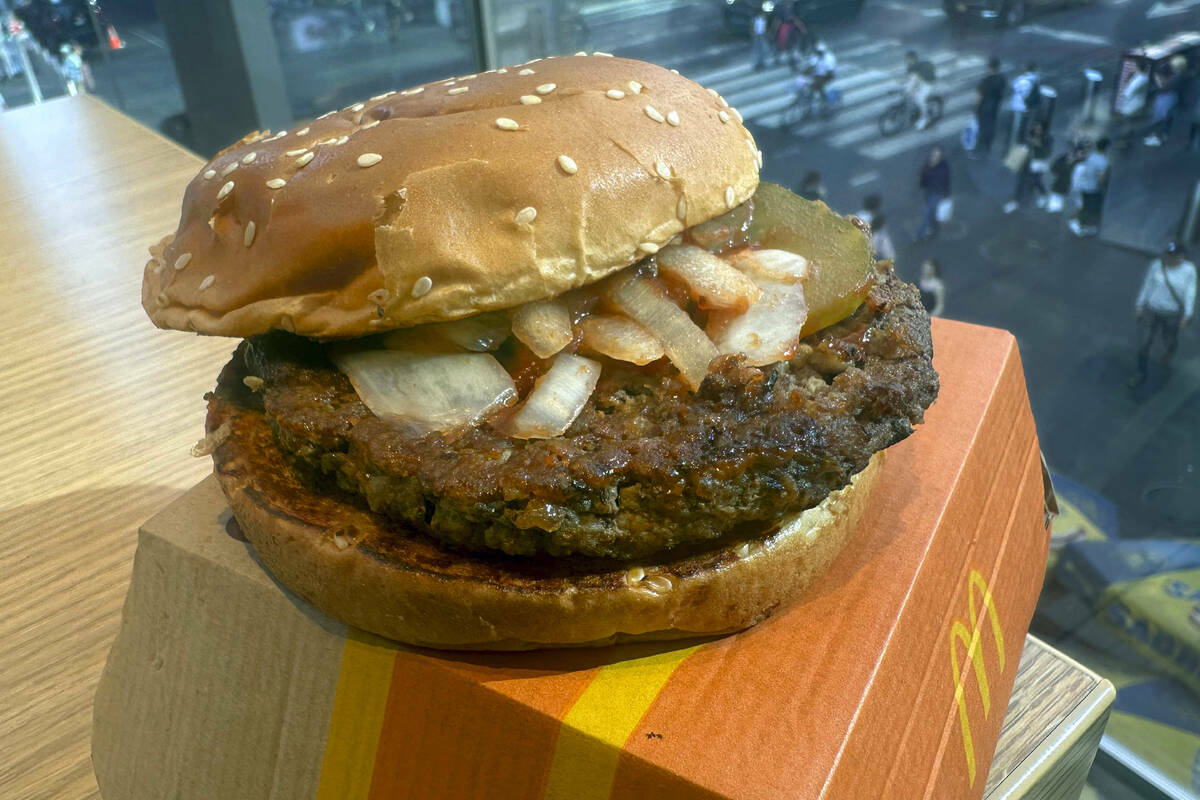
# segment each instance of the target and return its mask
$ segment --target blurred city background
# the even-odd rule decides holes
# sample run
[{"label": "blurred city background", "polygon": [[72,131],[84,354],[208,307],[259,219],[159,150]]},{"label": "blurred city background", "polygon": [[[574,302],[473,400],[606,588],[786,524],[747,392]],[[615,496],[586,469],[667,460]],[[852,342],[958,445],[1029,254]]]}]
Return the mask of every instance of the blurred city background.
[{"label": "blurred city background", "polygon": [[1200,235],[1200,0],[513,0],[0,0],[0,106],[11,108],[86,91],[207,158],[249,129],[284,127],[384,91],[542,56],[595,50],[658,62],[717,90],[743,116],[765,155],[763,178],[872,220],[878,253],[889,255],[939,315],[1012,330],[1018,338],[1042,445],[1062,504],[1035,631],[1115,682],[1119,697],[1087,792],[1104,798],[1200,796],[1200,327],[1191,323]]}]

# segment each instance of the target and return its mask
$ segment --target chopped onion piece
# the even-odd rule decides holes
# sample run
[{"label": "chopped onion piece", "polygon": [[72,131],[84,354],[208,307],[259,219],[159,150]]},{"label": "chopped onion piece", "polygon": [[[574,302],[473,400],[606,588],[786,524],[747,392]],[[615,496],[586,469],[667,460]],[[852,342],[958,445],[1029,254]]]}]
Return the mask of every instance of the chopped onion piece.
[{"label": "chopped onion piece", "polygon": [[597,384],[601,368],[595,361],[568,353],[559,353],[547,372],[538,379],[532,391],[509,423],[508,433],[517,438],[549,438],[562,435],[580,413]]},{"label": "chopped onion piece", "polygon": [[687,287],[690,296],[704,309],[727,309],[743,311],[759,298],[761,291],[747,276],[704,249],[691,245],[673,245],[661,249],[656,256],[661,275],[681,283]]},{"label": "chopped onion piece", "polygon": [[624,317],[603,315],[590,315],[580,322],[581,335],[580,348],[618,360],[644,365],[663,357],[664,353],[662,342],[637,322]]},{"label": "chopped onion piece", "polygon": [[548,300],[529,303],[517,309],[513,316],[512,327],[513,333],[540,358],[548,358],[563,349],[573,338],[572,322],[570,312],[566,304],[556,300]]},{"label": "chopped onion piece", "polygon": [[673,303],[653,280],[640,277],[618,280],[610,291],[610,299],[623,313],[639,323],[662,342],[665,353],[680,372],[685,382],[694,390],[698,389],[708,371],[709,364],[719,353],[714,345],[686,312]]},{"label": "chopped onion piece", "polygon": [[443,431],[472,423],[493,409],[516,402],[517,394],[512,378],[492,355],[484,353],[420,354],[386,350],[340,350],[335,348],[329,352],[336,365],[350,380],[363,402],[376,416],[397,418],[411,425],[417,433]]},{"label": "chopped onion piece", "polygon": [[[384,346],[391,349],[413,352],[444,352],[449,349],[461,349],[474,352],[488,352],[496,349],[510,335],[510,327],[507,315],[502,312],[486,312],[450,322],[434,323],[393,331],[384,336]],[[447,349],[444,345],[453,345]]]},{"label": "chopped onion piece", "polygon": [[709,321],[709,333],[721,353],[744,353],[752,366],[763,366],[791,358],[798,347],[799,335],[807,316],[807,308],[801,283],[771,283],[759,281],[763,293],[761,298],[744,313],[736,316],[712,315]]},{"label": "chopped onion piece", "polygon": [[802,256],[781,249],[764,249],[760,250],[746,250],[732,255],[729,262],[757,282],[771,282],[789,284],[809,279],[811,272],[809,261]]}]

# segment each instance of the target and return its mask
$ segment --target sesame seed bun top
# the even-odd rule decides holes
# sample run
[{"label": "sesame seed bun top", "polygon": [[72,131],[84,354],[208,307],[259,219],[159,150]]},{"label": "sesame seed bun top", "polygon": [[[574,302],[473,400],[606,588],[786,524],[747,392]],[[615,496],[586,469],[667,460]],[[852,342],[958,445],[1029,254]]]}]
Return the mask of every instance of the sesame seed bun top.
[{"label": "sesame seed bun top", "polygon": [[546,59],[381,95],[276,135],[252,134],[216,156],[186,189],[179,229],[152,248],[143,283],[143,306],[158,326],[241,338],[280,328],[316,338],[352,337],[523,304],[590,283],[632,263],[679,232],[748,199],[757,187],[760,154],[739,116],[718,94],[667,70],[631,59],[583,56]]}]

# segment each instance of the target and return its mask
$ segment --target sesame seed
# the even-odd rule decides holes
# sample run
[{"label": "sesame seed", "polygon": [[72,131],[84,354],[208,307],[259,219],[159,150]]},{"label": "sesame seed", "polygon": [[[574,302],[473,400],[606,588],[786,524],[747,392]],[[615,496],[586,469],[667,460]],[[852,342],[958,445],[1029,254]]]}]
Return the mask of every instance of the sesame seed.
[{"label": "sesame seed", "polygon": [[515,121],[509,118],[502,117],[495,120],[495,125],[499,128],[505,130],[519,130],[519,124]]},{"label": "sesame seed", "polygon": [[656,243],[650,242],[643,242],[638,245],[639,251],[649,254],[658,253],[659,247]]},{"label": "sesame seed", "polygon": [[192,259],[192,254],[189,252],[184,252],[176,260],[174,264],[175,270],[179,271],[184,269],[189,264]]},{"label": "sesame seed", "polygon": [[285,155],[289,157],[293,157],[301,155],[308,152],[308,148],[300,148],[291,150],[285,152]]},{"label": "sesame seed", "polygon": [[575,161],[570,157],[566,155],[559,155],[557,161],[561,169],[568,174],[574,174],[578,171],[578,167]]},{"label": "sesame seed", "polygon": [[715,89],[706,87],[705,91],[707,92],[715,98],[719,96],[717,91]]},{"label": "sesame seed", "polygon": [[661,123],[665,121],[665,119],[661,113],[651,105],[648,105],[643,108],[647,116],[656,122]]},{"label": "sesame seed", "polygon": [[219,201],[228,195],[234,189],[234,181],[227,181],[220,189],[217,194],[217,200]]},{"label": "sesame seed", "polygon": [[518,75],[525,76],[535,74],[535,70],[527,68],[519,70]]},{"label": "sesame seed", "polygon": [[538,86],[535,91],[540,95],[545,95],[554,91],[558,86],[554,83],[547,83]]},{"label": "sesame seed", "polygon": [[736,119],[738,123],[742,123],[743,119],[742,115],[733,107],[729,107],[729,113]]},{"label": "sesame seed", "polygon": [[446,86],[450,86],[454,85],[457,81],[453,79],[443,81],[441,85]]},{"label": "sesame seed", "polygon": [[210,287],[215,281],[215,275],[210,274],[203,279],[200,283],[198,287],[199,290],[202,291]]},{"label": "sesame seed", "polygon": [[416,280],[411,291],[412,298],[419,298],[429,293],[432,288],[432,279],[427,276],[422,276]]},{"label": "sesame seed", "polygon": [[266,187],[273,189],[277,189],[281,188],[286,185],[286,180],[281,178],[273,178],[266,181]]},{"label": "sesame seed", "polygon": [[330,137],[330,138],[316,142],[315,145],[318,146],[334,145],[338,143],[338,137]]},{"label": "sesame seed", "polygon": [[729,108],[728,102],[719,94],[717,94],[716,97],[720,105],[724,108]]},{"label": "sesame seed", "polygon": [[508,70],[507,68],[500,68],[496,70],[495,71],[496,74],[505,74],[509,71]]},{"label": "sesame seed", "polygon": [[639,567],[634,567],[625,572],[625,582],[631,584],[641,582],[645,577],[645,572],[643,568]]},{"label": "sesame seed", "polygon": [[541,98],[535,95],[524,95],[520,97],[520,102],[525,105],[530,105],[539,104],[542,102]]},{"label": "sesame seed", "polygon": [[587,56],[587,55],[586,51],[579,51],[573,54],[577,57],[583,56]]},{"label": "sesame seed", "polygon": [[625,98],[625,93],[623,91],[616,89],[611,89],[606,91],[606,96],[611,99],[617,100]]},{"label": "sesame seed", "polygon": [[336,140],[333,144],[340,145],[344,144],[348,142],[350,137],[347,135],[343,135]]},{"label": "sesame seed", "polygon": [[363,126],[362,130],[370,129],[380,124],[381,120],[376,119],[370,122]]},{"label": "sesame seed", "polygon": [[358,156],[357,163],[360,167],[367,168],[379,163],[382,159],[382,155],[375,153],[365,153]]},{"label": "sesame seed", "polygon": [[677,111],[673,110],[668,113],[666,118],[668,123],[672,126],[678,127],[680,123],[680,118]]},{"label": "sesame seed", "polygon": [[263,387],[264,381],[261,377],[249,375],[243,377],[243,383],[245,386],[253,391],[258,391]]},{"label": "sesame seed", "polygon": [[458,80],[471,80],[476,78],[478,74],[472,74],[459,77]]},{"label": "sesame seed", "polygon": [[761,150],[756,149],[755,153],[757,165],[761,168],[763,165],[763,155]]},{"label": "sesame seed", "polygon": [[368,294],[367,299],[377,305],[384,305],[390,298],[390,291],[385,288],[380,288]]},{"label": "sesame seed", "polygon": [[257,152],[251,152],[242,157],[242,164],[249,164],[253,162],[257,157]]},{"label": "sesame seed", "polygon": [[533,222],[537,215],[537,209],[533,207],[524,207],[515,216],[514,221],[518,224],[527,224]]},{"label": "sesame seed", "polygon": [[212,169],[207,169],[203,174],[203,179],[207,180],[211,179],[217,175],[216,171]]},{"label": "sesame seed", "polygon": [[315,156],[314,152],[308,152],[296,159],[295,163],[298,167],[302,167],[312,161]]},{"label": "sesame seed", "polygon": [[718,112],[718,117],[722,123],[728,123],[730,120],[730,115],[723,110]]},{"label": "sesame seed", "polygon": [[595,51],[592,56],[607,57],[614,57],[613,54],[605,52]]},{"label": "sesame seed", "polygon": [[732,186],[728,186],[725,191],[725,202],[727,207],[732,208],[734,205],[735,195],[734,190]]},{"label": "sesame seed", "polygon": [[238,168],[238,164],[236,161],[229,164],[222,169],[221,173],[222,177],[226,177]]},{"label": "sesame seed", "polygon": [[352,112],[357,112],[363,110],[365,106],[364,103],[359,102],[348,108],[348,110]]},{"label": "sesame seed", "polygon": [[464,86],[462,87],[458,87],[452,88],[448,90],[447,94],[452,95],[456,95],[465,93],[469,91],[469,87]]},{"label": "sesame seed", "polygon": [[677,203],[676,213],[678,218],[681,220],[686,220],[687,208],[686,197],[681,195]]},{"label": "sesame seed", "polygon": [[248,248],[251,246],[254,240],[256,231],[256,223],[252,220],[246,223],[243,240],[244,246]]},{"label": "sesame seed", "polygon": [[627,85],[631,92],[635,94],[639,94],[643,90],[643,85],[637,81],[631,79]]},{"label": "sesame seed", "polygon": [[670,167],[663,161],[660,160],[655,163],[655,171],[662,179],[670,179],[671,175]]},{"label": "sesame seed", "polygon": [[331,116],[336,112],[331,110],[323,114],[316,118],[318,120],[324,119]]},{"label": "sesame seed", "polygon": [[674,74],[677,75],[679,75],[680,74],[678,70],[679,69],[670,69],[669,71]]},{"label": "sesame seed", "polygon": [[378,101],[386,98],[390,96],[396,92],[392,91],[389,91],[384,93],[374,96],[369,99],[372,101]]},{"label": "sesame seed", "polygon": [[414,95],[424,91],[424,87],[414,87],[416,88],[405,90],[400,92],[401,95],[406,96]]}]

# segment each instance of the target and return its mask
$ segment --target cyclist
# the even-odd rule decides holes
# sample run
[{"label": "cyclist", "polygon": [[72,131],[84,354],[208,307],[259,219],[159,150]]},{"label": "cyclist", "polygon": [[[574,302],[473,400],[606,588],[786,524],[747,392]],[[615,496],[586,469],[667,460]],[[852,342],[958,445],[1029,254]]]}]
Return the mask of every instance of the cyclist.
[{"label": "cyclist", "polygon": [[910,102],[914,103],[918,110],[918,118],[916,128],[923,131],[928,125],[928,98],[932,94],[936,76],[935,68],[931,62],[919,59],[915,51],[906,52],[906,74],[905,93]]},{"label": "cyclist", "polygon": [[817,41],[813,52],[809,58],[809,67],[811,71],[813,80],[812,87],[814,92],[818,93],[824,106],[829,106],[829,98],[826,89],[834,78],[837,64],[836,57],[823,41]]}]

